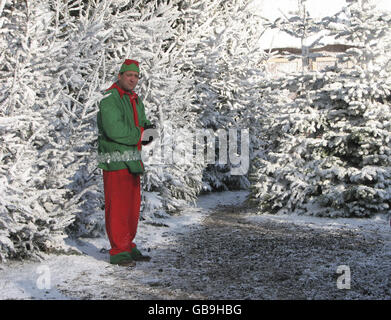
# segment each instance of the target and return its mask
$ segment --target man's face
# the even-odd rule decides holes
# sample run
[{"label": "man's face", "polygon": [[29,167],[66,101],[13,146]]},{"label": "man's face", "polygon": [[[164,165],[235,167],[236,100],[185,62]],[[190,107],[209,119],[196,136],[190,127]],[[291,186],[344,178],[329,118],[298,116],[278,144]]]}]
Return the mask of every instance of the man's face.
[{"label": "man's face", "polygon": [[127,91],[129,91],[134,90],[139,80],[139,76],[138,72],[134,71],[126,71],[121,74],[118,75],[118,78],[119,86],[123,89]]}]

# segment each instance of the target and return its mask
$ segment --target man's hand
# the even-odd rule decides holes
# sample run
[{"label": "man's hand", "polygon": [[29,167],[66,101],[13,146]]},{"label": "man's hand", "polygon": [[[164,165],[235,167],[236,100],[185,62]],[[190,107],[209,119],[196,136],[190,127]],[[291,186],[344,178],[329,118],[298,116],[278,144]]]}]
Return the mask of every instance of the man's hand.
[{"label": "man's hand", "polygon": [[[150,144],[153,140],[153,136],[149,136],[149,139],[147,140],[143,140],[141,141],[142,145],[146,145]],[[154,124],[148,124],[144,126],[144,131],[148,129],[156,129],[156,125]]]},{"label": "man's hand", "polygon": [[141,143],[142,145],[146,145],[150,144],[153,140],[153,137],[151,136],[150,135],[149,140],[146,141],[142,140]]},{"label": "man's hand", "polygon": [[156,125],[151,123],[152,124],[147,124],[144,126],[144,130],[151,129],[156,129]]}]

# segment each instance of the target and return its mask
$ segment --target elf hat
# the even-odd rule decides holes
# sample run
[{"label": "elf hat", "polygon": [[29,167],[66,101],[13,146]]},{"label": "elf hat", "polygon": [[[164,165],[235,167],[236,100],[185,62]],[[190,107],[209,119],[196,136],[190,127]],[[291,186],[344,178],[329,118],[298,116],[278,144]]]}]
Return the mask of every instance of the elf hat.
[{"label": "elf hat", "polygon": [[124,63],[123,63],[119,72],[120,73],[127,71],[134,71],[139,73],[139,62],[135,60],[127,59],[126,59]]}]

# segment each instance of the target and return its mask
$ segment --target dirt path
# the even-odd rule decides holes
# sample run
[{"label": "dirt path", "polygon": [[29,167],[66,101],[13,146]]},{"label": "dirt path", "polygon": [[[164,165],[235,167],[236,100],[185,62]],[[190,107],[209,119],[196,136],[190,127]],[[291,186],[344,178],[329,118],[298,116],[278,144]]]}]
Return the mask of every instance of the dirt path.
[{"label": "dirt path", "polygon": [[[349,230],[327,230],[268,220],[256,223],[248,221],[243,213],[249,209],[227,206],[205,217],[203,224],[190,226],[190,231],[170,239],[164,244],[151,248],[152,262],[140,263],[133,269],[129,269],[108,265],[101,271],[99,284],[96,283],[96,276],[85,274],[74,278],[70,283],[59,285],[57,289],[67,296],[80,299],[391,299],[391,257],[385,253],[384,239],[378,235]],[[337,274],[337,268],[342,265],[349,266],[351,275],[350,289],[337,289],[337,280],[342,274]]]}]

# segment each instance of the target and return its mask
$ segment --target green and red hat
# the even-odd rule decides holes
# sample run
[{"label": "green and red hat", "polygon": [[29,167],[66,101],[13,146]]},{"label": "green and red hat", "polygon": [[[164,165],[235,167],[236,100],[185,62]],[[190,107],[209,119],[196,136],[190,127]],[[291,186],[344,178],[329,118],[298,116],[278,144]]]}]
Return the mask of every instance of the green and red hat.
[{"label": "green and red hat", "polygon": [[140,73],[139,68],[139,62],[135,60],[127,59],[126,59],[124,63],[123,63],[119,72],[121,73],[127,71],[134,71]]}]

